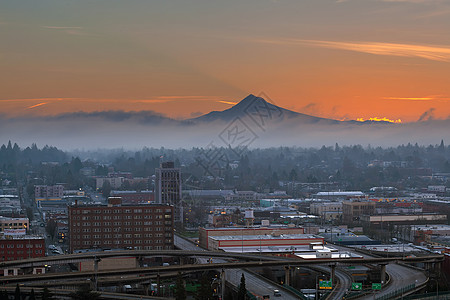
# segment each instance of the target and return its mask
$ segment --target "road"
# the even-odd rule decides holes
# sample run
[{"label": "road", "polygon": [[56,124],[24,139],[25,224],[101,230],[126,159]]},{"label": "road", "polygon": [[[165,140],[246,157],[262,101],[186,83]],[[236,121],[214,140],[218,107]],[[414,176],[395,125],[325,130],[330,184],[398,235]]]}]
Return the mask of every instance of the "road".
[{"label": "road", "polygon": [[[416,286],[422,284],[426,282],[427,278],[424,273],[395,263],[391,263],[386,266],[386,271],[389,275],[391,279],[390,284],[377,293],[377,298],[392,292],[399,289],[404,288],[415,282]],[[333,245],[337,248],[343,251],[349,251],[351,248]],[[373,293],[368,295],[360,298],[366,300],[373,299]],[[374,256],[359,253],[365,258],[373,258]]]},{"label": "road", "polygon": [[[243,273],[246,281],[246,288],[252,293],[259,296],[268,295],[273,299],[273,291],[279,288],[281,295],[280,299],[300,299],[292,295],[292,294],[272,283],[268,280],[264,280],[257,276],[245,270],[228,269],[224,271],[227,282],[237,287],[240,283],[241,277]],[[175,235],[175,245],[179,248],[185,250],[194,250],[207,251],[201,248],[190,242]],[[219,264],[225,262],[225,260],[216,258],[218,259],[213,259],[213,263]],[[198,259],[199,263],[207,263],[207,258],[199,257]]]},{"label": "road", "polygon": [[[339,300],[343,298],[347,290],[351,288],[352,279],[351,275],[336,268],[335,272],[335,276],[339,279],[339,285],[333,289],[331,294],[329,298],[327,299],[333,299]],[[330,272],[330,268],[329,267],[319,266],[315,266],[314,269],[317,269],[325,273],[329,273]]]}]

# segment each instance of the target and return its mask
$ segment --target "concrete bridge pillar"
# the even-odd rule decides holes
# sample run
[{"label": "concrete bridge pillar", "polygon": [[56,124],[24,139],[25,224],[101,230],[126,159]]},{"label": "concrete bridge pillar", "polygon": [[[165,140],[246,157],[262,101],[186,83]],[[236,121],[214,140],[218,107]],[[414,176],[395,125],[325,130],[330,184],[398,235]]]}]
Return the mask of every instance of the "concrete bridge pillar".
[{"label": "concrete bridge pillar", "polygon": [[225,272],[223,268],[221,271],[221,298],[222,300],[225,299],[225,287],[226,283]]},{"label": "concrete bridge pillar", "polygon": [[157,275],[157,296],[159,297],[163,296],[160,294],[161,290],[161,280],[159,272]]},{"label": "concrete bridge pillar", "polygon": [[330,265],[330,271],[332,286],[336,285],[335,284],[335,279],[336,265],[332,264],[334,265]]},{"label": "concrete bridge pillar", "polygon": [[386,283],[386,264],[380,264],[380,273],[381,283],[384,284]]},{"label": "concrete bridge pillar", "polygon": [[285,271],[285,285],[290,286],[290,266],[286,266],[284,267]]},{"label": "concrete bridge pillar", "polygon": [[98,269],[98,265],[101,260],[99,257],[98,259],[95,255],[94,260],[94,275],[93,286],[93,290],[96,291],[98,290],[98,275],[97,277]]}]

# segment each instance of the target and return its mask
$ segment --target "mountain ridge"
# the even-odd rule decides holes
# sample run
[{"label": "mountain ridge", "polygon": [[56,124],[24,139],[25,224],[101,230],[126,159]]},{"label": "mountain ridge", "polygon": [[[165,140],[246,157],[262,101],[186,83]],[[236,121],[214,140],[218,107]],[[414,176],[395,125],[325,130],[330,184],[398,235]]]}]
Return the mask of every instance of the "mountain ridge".
[{"label": "mountain ridge", "polygon": [[266,101],[264,98],[250,94],[232,107],[222,111],[212,111],[196,118],[186,119],[195,122],[207,123],[219,120],[228,122],[238,117],[251,117],[259,118],[263,117],[278,120],[276,121],[291,120],[295,119],[307,123],[321,123],[338,124],[347,121],[342,121],[331,119],[313,116],[289,110]]}]

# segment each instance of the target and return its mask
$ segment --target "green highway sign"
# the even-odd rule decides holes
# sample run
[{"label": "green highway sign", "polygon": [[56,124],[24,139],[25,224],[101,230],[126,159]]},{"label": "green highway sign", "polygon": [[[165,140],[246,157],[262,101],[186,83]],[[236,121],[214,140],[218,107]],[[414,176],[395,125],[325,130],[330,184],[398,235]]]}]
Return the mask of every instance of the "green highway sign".
[{"label": "green highway sign", "polygon": [[319,289],[332,289],[332,281],[330,281],[320,280],[319,283]]},{"label": "green highway sign", "polygon": [[354,290],[362,290],[362,283],[358,283],[354,282],[355,283],[352,283],[351,289]]},{"label": "green highway sign", "polygon": [[382,285],[380,284],[382,283],[372,283],[372,290],[381,290]]}]

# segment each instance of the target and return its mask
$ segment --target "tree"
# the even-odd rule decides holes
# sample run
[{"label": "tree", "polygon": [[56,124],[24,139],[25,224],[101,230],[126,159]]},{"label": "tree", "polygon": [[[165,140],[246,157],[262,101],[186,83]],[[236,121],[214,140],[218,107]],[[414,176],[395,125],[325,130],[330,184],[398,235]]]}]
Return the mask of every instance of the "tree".
[{"label": "tree", "polygon": [[34,289],[32,289],[31,291],[30,298],[29,296],[28,300],[36,300]]},{"label": "tree", "polygon": [[90,290],[88,286],[82,286],[78,291],[70,293],[69,295],[72,299],[77,300],[96,300],[100,298],[100,293]]},{"label": "tree", "polygon": [[186,298],[186,291],[181,273],[182,272],[179,272],[177,277],[175,289],[175,299],[178,300],[185,300]]},{"label": "tree", "polygon": [[207,273],[200,279],[200,286],[197,292],[197,294],[195,298],[197,300],[211,300],[213,299],[213,295]]},{"label": "tree", "polygon": [[26,214],[30,222],[34,220],[33,219],[34,217],[32,208],[28,206],[26,209]]},{"label": "tree", "polygon": [[102,193],[105,198],[107,198],[110,196],[111,188],[112,190],[110,182],[108,180],[104,180],[102,187]]},{"label": "tree", "polygon": [[14,300],[21,300],[21,293],[19,285],[17,283],[14,296]]},{"label": "tree", "polygon": [[46,231],[48,235],[50,235],[53,240],[56,231],[57,225],[56,221],[52,219],[51,219],[47,222],[46,227]]},{"label": "tree", "polygon": [[239,286],[238,295],[238,300],[244,300],[246,299],[247,289],[246,291],[245,277],[243,273],[242,272],[241,281]]},{"label": "tree", "polygon": [[53,299],[53,295],[52,294],[47,287],[44,287],[44,288],[41,295],[41,299],[44,300],[49,300]]},{"label": "tree", "polygon": [[8,293],[4,290],[2,291],[0,291],[0,300],[6,300],[10,299],[8,297]]}]

